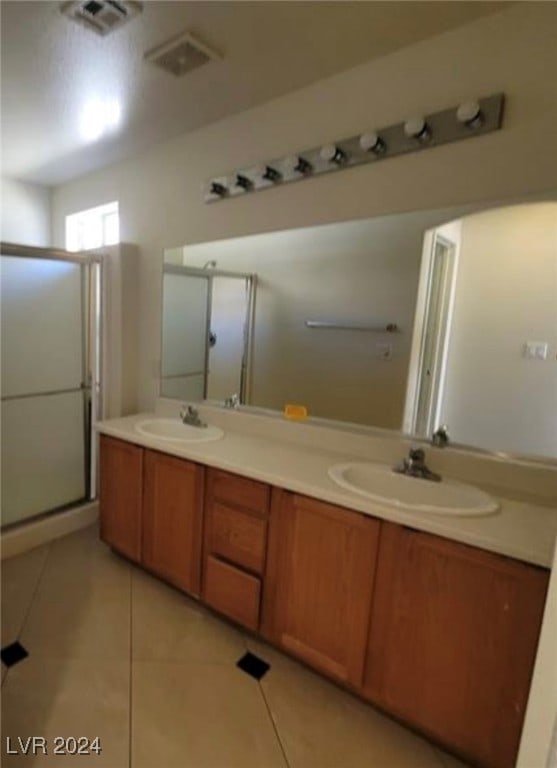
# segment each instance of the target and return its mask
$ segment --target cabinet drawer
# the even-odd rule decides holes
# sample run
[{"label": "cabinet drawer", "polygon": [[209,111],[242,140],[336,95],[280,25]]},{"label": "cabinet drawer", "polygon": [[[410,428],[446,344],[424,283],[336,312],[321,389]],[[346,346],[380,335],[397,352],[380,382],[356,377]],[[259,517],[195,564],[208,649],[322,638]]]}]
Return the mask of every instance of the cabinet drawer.
[{"label": "cabinet drawer", "polygon": [[270,487],[266,484],[219,470],[212,469],[209,473],[209,497],[245,509],[262,514],[268,514],[270,499]]},{"label": "cabinet drawer", "polygon": [[260,579],[244,572],[209,555],[206,561],[204,585],[204,599],[207,604],[219,612],[250,629],[257,630],[259,623],[259,612],[261,585]]},{"label": "cabinet drawer", "polygon": [[267,522],[265,518],[227,506],[218,502],[213,502],[208,511],[208,521],[207,554],[214,554],[252,571],[262,574],[264,565],[265,557]]}]

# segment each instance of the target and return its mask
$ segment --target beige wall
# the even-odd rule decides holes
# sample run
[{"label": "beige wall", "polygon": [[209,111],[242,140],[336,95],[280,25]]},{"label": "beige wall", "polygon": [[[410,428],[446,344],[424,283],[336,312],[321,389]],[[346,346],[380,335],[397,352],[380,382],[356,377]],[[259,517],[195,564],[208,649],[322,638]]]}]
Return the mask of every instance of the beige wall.
[{"label": "beige wall", "polygon": [[[56,245],[64,245],[64,215],[114,199],[119,199],[122,239],[140,245],[141,347],[138,374],[139,402],[142,407],[152,406],[157,387],[160,334],[160,275],[163,247],[390,213],[534,193],[554,186],[557,175],[557,155],[551,151],[557,119],[557,95],[548,82],[548,73],[557,69],[557,52],[554,41],[557,6],[549,3],[524,3],[349,71],[164,144],[142,155],[55,189],[53,196],[53,224]],[[487,136],[325,176],[214,205],[203,205],[201,185],[211,175],[351,134],[371,126],[389,124],[414,112],[440,109],[470,97],[504,91],[507,97],[503,130]]]},{"label": "beige wall", "polygon": [[[451,330],[445,392],[440,421],[447,424],[454,440],[490,449],[557,457],[557,203],[544,203],[510,207],[467,217],[462,220],[460,249],[453,320]],[[545,361],[524,358],[524,345],[528,340],[548,342],[548,355]]]},{"label": "beige wall", "polygon": [[136,372],[138,368],[138,320],[140,313],[138,303],[138,290],[139,266],[138,249],[133,245],[122,243],[118,245],[102,247],[102,251],[105,256],[103,280],[103,345],[102,374],[104,382],[102,413],[106,419],[137,412],[137,388]]},{"label": "beige wall", "polygon": [[51,245],[51,192],[50,188],[6,178],[1,179],[1,241],[44,247]]}]

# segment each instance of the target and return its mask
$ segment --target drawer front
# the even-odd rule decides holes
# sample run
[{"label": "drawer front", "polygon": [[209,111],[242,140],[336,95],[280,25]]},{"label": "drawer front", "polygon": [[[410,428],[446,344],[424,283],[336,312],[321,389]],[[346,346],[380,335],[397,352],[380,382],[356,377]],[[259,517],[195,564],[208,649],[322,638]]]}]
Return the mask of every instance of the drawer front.
[{"label": "drawer front", "polygon": [[209,555],[206,561],[204,585],[204,600],[211,607],[242,625],[254,631],[258,629],[261,585],[260,579],[244,572]]},{"label": "drawer front", "polygon": [[270,487],[266,484],[219,470],[211,469],[209,473],[209,497],[242,508],[265,515],[268,513],[270,501]]},{"label": "drawer front", "polygon": [[213,502],[209,509],[207,553],[217,555],[247,569],[262,574],[265,560],[267,519],[216,502]]}]

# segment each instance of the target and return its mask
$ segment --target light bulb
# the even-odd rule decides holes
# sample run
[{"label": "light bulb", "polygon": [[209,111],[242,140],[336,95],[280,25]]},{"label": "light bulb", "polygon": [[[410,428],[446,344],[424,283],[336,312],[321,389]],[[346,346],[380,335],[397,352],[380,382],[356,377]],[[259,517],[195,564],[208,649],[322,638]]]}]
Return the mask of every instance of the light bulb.
[{"label": "light bulb", "polygon": [[269,165],[265,165],[260,172],[260,177],[265,180],[272,182],[276,182],[280,181],[282,177],[279,171]]},{"label": "light bulb", "polygon": [[422,116],[416,116],[406,121],[404,125],[404,132],[407,137],[416,139],[423,142],[428,141],[431,137],[431,131],[424,117]]},{"label": "light bulb", "polygon": [[383,140],[375,131],[360,135],[359,143],[362,150],[366,152],[372,151],[377,154],[384,152],[386,148],[385,142]]},{"label": "light bulb", "polygon": [[286,172],[290,174],[309,174],[312,170],[312,165],[304,158],[297,155],[293,155],[286,158],[283,163],[283,166]]},{"label": "light bulb", "polygon": [[250,190],[253,186],[253,182],[249,178],[242,174],[236,174],[235,185],[246,191]]},{"label": "light bulb", "polygon": [[483,121],[483,116],[481,111],[480,104],[474,100],[472,101],[464,102],[458,106],[456,115],[459,122],[473,129],[480,127]]},{"label": "light bulb", "polygon": [[333,144],[329,144],[323,146],[320,151],[320,157],[324,160],[331,163],[340,164],[346,160],[346,156],[342,149]]}]

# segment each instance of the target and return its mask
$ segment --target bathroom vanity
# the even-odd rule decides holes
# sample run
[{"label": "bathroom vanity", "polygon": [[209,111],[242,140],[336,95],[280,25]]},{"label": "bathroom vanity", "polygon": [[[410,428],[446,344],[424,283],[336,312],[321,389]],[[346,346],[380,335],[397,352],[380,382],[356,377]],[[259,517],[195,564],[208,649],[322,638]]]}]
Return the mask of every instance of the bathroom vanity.
[{"label": "bathroom vanity", "polygon": [[[137,429],[146,417],[129,417],[101,423],[100,456],[101,537],[111,547],[238,624],[255,633],[473,763],[491,768],[510,768],[515,763],[542,618],[557,520],[551,505],[501,499],[497,513],[477,518],[435,515],[375,503],[332,483],[326,468],[355,455],[357,441],[335,441],[344,449],[331,449],[327,430],[310,445],[303,441],[297,444],[277,420],[278,432],[265,435],[262,425],[247,430],[240,414],[225,415],[221,440],[191,443],[150,436]],[[242,428],[234,432],[235,417]]]}]

